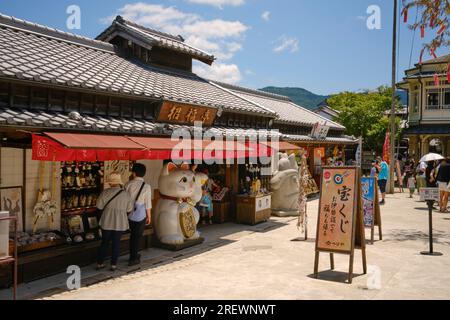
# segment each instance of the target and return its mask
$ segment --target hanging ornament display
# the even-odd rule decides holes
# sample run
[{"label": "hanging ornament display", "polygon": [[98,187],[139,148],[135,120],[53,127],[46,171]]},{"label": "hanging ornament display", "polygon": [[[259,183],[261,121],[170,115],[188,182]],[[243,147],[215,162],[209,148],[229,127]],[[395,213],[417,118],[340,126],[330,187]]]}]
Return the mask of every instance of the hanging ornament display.
[{"label": "hanging ornament display", "polygon": [[423,56],[425,48],[424,50],[424,47],[421,51],[420,55],[419,64],[420,65],[422,65],[423,61]]},{"label": "hanging ornament display", "polygon": [[408,8],[404,8],[402,12],[403,17],[404,19],[404,23],[407,23],[408,21]]},{"label": "hanging ornament display", "polygon": [[434,76],[434,81],[435,87],[439,87],[439,78],[437,73],[435,73]]},{"label": "hanging ornament display", "polygon": [[435,53],[435,48],[431,48],[430,50],[430,54],[432,55],[434,59],[437,59],[437,55]]}]

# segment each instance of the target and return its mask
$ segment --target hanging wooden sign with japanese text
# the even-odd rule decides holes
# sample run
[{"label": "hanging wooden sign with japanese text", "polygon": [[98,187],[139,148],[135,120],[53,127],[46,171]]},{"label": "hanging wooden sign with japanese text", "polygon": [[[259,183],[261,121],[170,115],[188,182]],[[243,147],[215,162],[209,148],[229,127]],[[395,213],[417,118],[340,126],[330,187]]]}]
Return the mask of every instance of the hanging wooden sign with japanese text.
[{"label": "hanging wooden sign with japanese text", "polygon": [[349,274],[349,283],[352,283],[354,248],[362,249],[364,274],[367,272],[367,268],[365,250],[365,242],[364,225],[361,196],[360,168],[356,167],[323,167],[321,177],[320,197],[316,241],[316,253],[314,271],[315,276],[318,276],[319,252],[326,252],[330,253],[331,269],[334,269],[334,253],[345,254],[350,255]]},{"label": "hanging wooden sign with japanese text", "polygon": [[379,237],[382,241],[381,216],[378,193],[377,186],[377,179],[374,177],[363,177],[361,180],[361,190],[362,204],[364,224],[365,228],[371,228],[371,239],[372,245],[374,242],[374,230],[375,226],[378,226],[379,232]]},{"label": "hanging wooden sign with japanese text", "polygon": [[192,125],[196,122],[202,122],[203,126],[208,127],[212,126],[216,117],[217,109],[176,103],[172,102],[164,101],[159,111],[157,119],[158,122],[168,123],[187,124]]}]

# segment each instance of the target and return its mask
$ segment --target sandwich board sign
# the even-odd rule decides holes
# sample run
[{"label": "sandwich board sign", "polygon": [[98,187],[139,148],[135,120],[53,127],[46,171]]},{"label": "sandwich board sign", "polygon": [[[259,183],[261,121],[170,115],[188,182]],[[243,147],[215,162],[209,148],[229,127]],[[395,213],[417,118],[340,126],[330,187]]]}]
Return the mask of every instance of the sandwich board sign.
[{"label": "sandwich board sign", "polygon": [[375,226],[378,226],[379,234],[379,239],[382,240],[381,216],[377,186],[377,179],[374,177],[361,177],[362,204],[364,221],[364,226],[371,229],[371,243],[374,244],[374,230]]},{"label": "sandwich board sign", "polygon": [[365,238],[361,196],[360,171],[359,167],[322,167],[319,209],[316,238],[315,255],[314,274],[317,279],[318,275],[319,256],[322,251],[330,254],[330,258],[331,270],[334,270],[334,254],[344,254],[350,256],[349,267],[348,282],[352,284],[353,272],[354,252],[355,248],[362,250],[362,254],[364,274],[367,273]]}]

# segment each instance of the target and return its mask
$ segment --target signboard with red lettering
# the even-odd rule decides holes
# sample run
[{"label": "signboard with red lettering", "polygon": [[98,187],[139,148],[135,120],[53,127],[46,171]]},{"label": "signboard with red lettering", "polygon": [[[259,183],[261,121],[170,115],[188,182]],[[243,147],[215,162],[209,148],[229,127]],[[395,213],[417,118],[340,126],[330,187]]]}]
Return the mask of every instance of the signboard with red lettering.
[{"label": "signboard with red lettering", "polygon": [[321,177],[320,197],[317,227],[316,242],[316,251],[314,271],[315,276],[318,277],[319,255],[320,252],[326,252],[330,253],[331,270],[334,270],[334,253],[345,254],[350,255],[349,272],[349,283],[352,283],[353,271],[353,257],[355,248],[362,250],[364,274],[367,268],[365,249],[365,243],[364,220],[362,206],[360,170],[358,167],[323,167]]},{"label": "signboard with red lettering", "polygon": [[354,228],[358,189],[356,168],[334,168],[323,168],[321,189],[317,236],[317,250],[323,250],[341,252],[350,252],[352,249]]}]

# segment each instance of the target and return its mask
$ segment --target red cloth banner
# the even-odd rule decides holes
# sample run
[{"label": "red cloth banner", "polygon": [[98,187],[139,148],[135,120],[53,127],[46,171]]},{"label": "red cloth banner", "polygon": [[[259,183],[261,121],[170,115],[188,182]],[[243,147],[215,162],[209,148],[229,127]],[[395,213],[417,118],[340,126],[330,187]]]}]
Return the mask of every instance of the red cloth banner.
[{"label": "red cloth banner", "polygon": [[405,8],[402,13],[402,14],[404,18],[404,23],[407,23],[408,21],[408,8]]},{"label": "red cloth banner", "polygon": [[434,76],[434,83],[436,87],[439,87],[439,77],[437,73],[435,73]]},{"label": "red cloth banner", "polygon": [[390,163],[390,134],[388,131],[386,134],[385,141],[383,147],[383,160],[384,160],[388,163]]},{"label": "red cloth banner", "polygon": [[425,36],[425,26],[421,26],[420,30],[421,28],[421,38],[424,38]]},{"label": "red cloth banner", "polygon": [[447,70],[447,79],[450,83],[450,63]]}]

